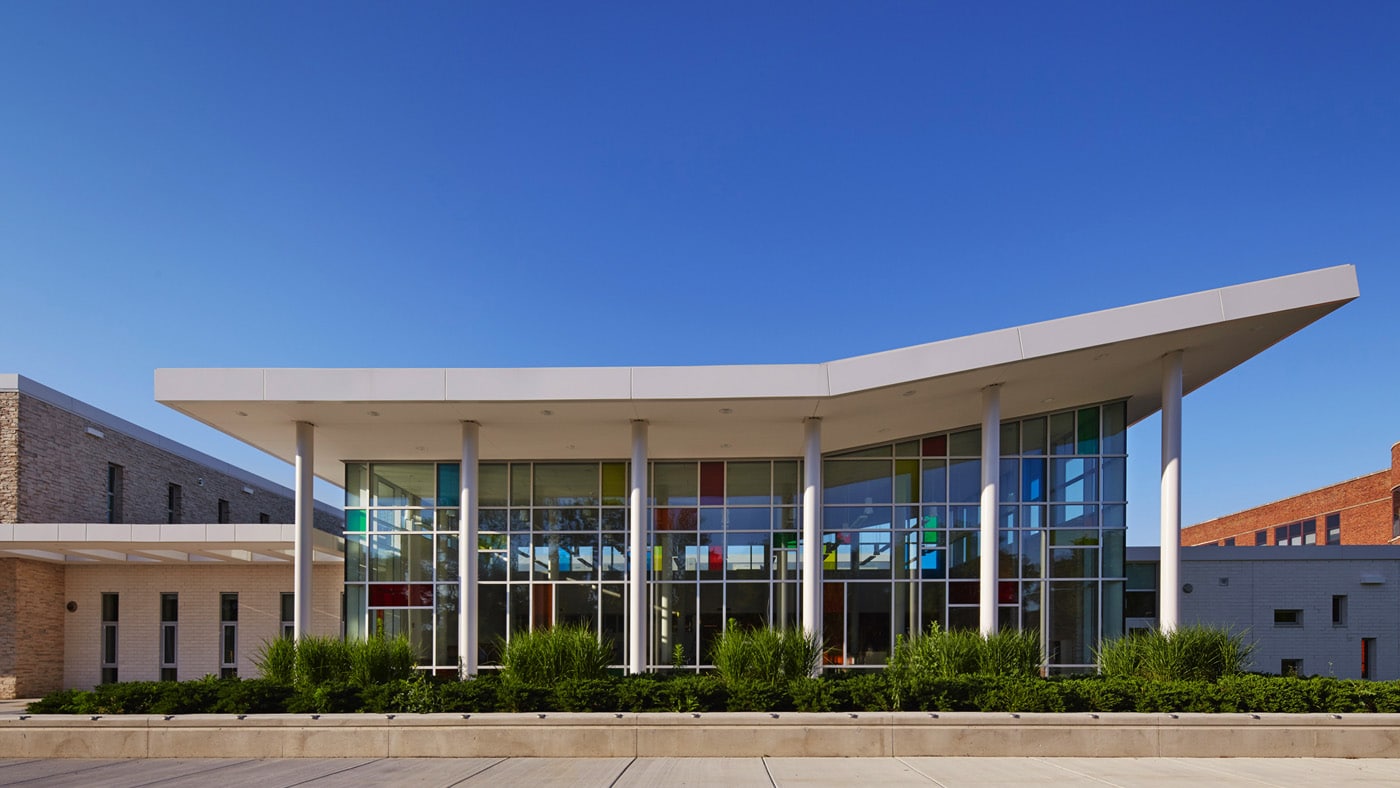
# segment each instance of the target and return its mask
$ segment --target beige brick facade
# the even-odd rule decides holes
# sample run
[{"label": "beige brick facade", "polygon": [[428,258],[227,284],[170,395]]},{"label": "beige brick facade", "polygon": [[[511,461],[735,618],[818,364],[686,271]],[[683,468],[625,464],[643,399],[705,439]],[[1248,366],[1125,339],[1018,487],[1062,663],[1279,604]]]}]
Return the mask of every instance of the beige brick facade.
[{"label": "beige brick facade", "polygon": [[[258,676],[254,661],[262,644],[280,634],[280,594],[293,591],[292,565],[172,565],[121,566],[115,565],[67,566],[65,600],[76,603],[76,610],[65,614],[62,627],[67,645],[62,681],[64,688],[90,688],[101,679],[101,594],[118,593],[119,606],[117,667],[119,681],[156,680],[160,678],[160,594],[178,593],[178,680],[187,680],[220,673],[220,593],[238,592],[238,675],[248,677]],[[339,636],[343,570],[339,564],[316,565],[313,572],[312,634]]]}]

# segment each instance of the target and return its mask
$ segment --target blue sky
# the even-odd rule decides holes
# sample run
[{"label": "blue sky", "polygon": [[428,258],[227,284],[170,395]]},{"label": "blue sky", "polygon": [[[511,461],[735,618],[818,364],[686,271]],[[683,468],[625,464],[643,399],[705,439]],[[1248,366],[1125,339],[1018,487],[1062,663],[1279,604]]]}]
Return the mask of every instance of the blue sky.
[{"label": "blue sky", "polygon": [[[1357,265],[1363,298],[1186,399],[1184,518],[1190,523],[1384,467],[1400,433],[1394,309],[1400,284],[1400,5],[1393,3],[703,3],[0,3],[0,370],[17,372],[286,484],[288,467],[152,402],[152,369],[168,366],[496,366],[811,362],[887,349],[1336,264]],[[1131,431],[1130,543],[1156,543],[1157,420]]]}]

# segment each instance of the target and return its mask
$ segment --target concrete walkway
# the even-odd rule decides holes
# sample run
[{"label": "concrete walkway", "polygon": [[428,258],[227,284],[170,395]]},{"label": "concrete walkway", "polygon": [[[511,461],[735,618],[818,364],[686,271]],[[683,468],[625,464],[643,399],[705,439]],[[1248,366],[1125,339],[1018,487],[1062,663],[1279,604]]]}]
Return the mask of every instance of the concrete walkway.
[{"label": "concrete walkway", "polygon": [[386,785],[399,786],[508,786],[602,788],[642,786],[846,786],[850,785],[911,786],[1021,786],[1029,784],[1069,786],[1253,786],[1327,785],[1331,788],[1400,785],[1400,759],[1329,759],[1039,758],[582,758],[276,759],[0,760],[0,786],[51,786],[98,785],[108,788],[160,786],[256,785],[260,788]]}]

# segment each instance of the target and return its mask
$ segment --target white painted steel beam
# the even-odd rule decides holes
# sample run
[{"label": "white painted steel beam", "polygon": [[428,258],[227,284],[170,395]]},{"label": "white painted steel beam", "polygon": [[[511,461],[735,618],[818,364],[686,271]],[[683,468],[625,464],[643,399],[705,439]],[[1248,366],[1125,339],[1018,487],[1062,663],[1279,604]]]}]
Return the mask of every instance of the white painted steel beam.
[{"label": "white painted steel beam", "polygon": [[476,675],[478,668],[479,644],[478,586],[479,576],[478,558],[480,425],[474,421],[463,421],[461,425],[462,440],[460,474],[460,492],[459,577],[461,585],[458,631],[459,674],[463,678]]},{"label": "white painted steel beam", "polygon": [[804,633],[821,641],[823,637],[822,612],[822,508],[821,419],[809,418],[804,421],[804,444],[802,530],[802,626]]},{"label": "white painted steel beam", "polygon": [[982,392],[982,485],[979,514],[980,533],[979,620],[981,633],[988,636],[997,633],[998,592],[997,577],[998,542],[998,488],[1000,468],[1000,384],[986,386]]},{"label": "white painted steel beam", "polygon": [[295,468],[295,482],[294,597],[294,617],[293,636],[297,641],[310,634],[312,589],[312,531],[314,519],[314,427],[310,422],[299,421],[295,423],[296,445]]},{"label": "white painted steel beam", "polygon": [[1174,631],[1179,624],[1180,588],[1181,479],[1182,437],[1183,351],[1175,351],[1164,357],[1162,378],[1160,544],[1160,595],[1159,628],[1165,632]]},{"label": "white painted steel beam", "polygon": [[629,554],[628,597],[628,664],[630,673],[638,674],[646,671],[648,609],[647,600],[647,495],[648,463],[647,450],[648,428],[647,422],[635,419],[631,424],[631,466],[629,500],[629,524],[628,547]]}]

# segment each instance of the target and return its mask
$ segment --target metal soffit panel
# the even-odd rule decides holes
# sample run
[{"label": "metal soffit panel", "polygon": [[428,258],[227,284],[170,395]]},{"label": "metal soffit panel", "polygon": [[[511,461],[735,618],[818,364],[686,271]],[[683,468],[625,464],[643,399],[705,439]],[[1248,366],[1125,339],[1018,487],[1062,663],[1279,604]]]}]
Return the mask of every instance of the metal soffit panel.
[{"label": "metal soffit panel", "polygon": [[1184,349],[1184,388],[1189,393],[1350,301],[1359,294],[1354,267],[1341,266],[820,364],[686,367],[519,369],[163,369],[156,372],[156,400],[289,462],[295,457],[294,420],[316,424],[316,474],[339,485],[344,459],[452,459],[460,454],[459,420],[479,421],[484,459],[589,459],[626,457],[630,452],[628,420],[649,421],[649,452],[656,458],[797,456],[801,453],[803,417],[823,417],[823,449],[829,451],[974,424],[979,420],[979,389],[1002,383],[1002,416],[1006,419],[1127,397],[1130,423],[1146,418],[1160,408],[1160,358],[1173,350]]}]

